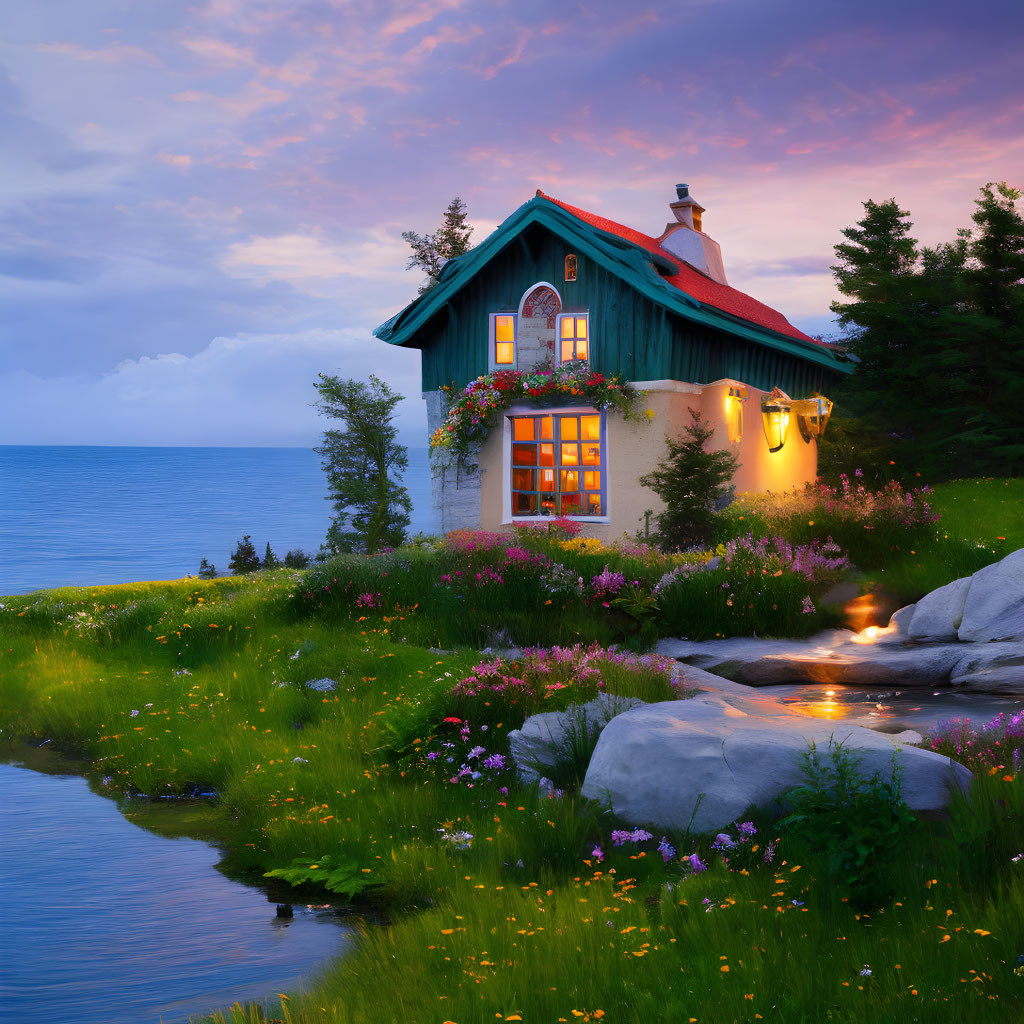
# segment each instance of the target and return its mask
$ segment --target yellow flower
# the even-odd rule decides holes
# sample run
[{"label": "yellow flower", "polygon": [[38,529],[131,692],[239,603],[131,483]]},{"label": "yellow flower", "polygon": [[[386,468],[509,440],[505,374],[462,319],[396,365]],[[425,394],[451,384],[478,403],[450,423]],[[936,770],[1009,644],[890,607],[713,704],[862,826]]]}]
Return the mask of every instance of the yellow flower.
[{"label": "yellow flower", "polygon": [[644,414],[649,421],[656,417],[654,412],[651,408],[647,408]]}]

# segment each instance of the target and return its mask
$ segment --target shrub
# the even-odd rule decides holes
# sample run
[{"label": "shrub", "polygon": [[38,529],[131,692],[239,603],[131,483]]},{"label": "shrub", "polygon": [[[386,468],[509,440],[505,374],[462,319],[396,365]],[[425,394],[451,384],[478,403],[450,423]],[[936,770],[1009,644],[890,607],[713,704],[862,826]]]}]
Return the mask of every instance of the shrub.
[{"label": "shrub", "polygon": [[204,556],[201,560],[197,576],[202,579],[214,579],[217,575],[217,571],[215,565],[211,564]]},{"label": "shrub", "polygon": [[238,543],[229,563],[229,567],[234,575],[240,575],[258,570],[261,564],[250,536],[246,534]]},{"label": "shrub", "polygon": [[665,503],[667,509],[656,517],[660,543],[663,548],[675,549],[709,542],[712,537],[716,505],[731,492],[729,482],[738,464],[736,457],[727,450],[706,451],[705,447],[715,432],[696,410],[690,408],[692,422],[684,431],[684,440],[666,437],[668,452],[659,469],[641,478],[641,484],[653,490]]},{"label": "shrub", "polygon": [[823,858],[828,876],[858,909],[870,909],[885,904],[893,894],[893,880],[905,842],[918,825],[901,794],[902,771],[894,757],[889,779],[876,772],[869,779],[860,774],[858,756],[832,740],[824,754],[812,743],[802,766],[807,783],[789,790],[780,800],[789,811],[777,826],[784,836],[798,837],[811,855]]},{"label": "shrub", "polygon": [[960,762],[977,774],[998,768],[1016,772],[1024,771],[1024,710],[1011,715],[1001,712],[979,728],[972,725],[970,719],[954,719],[941,721],[925,735],[924,744],[930,749]]},{"label": "shrub", "polygon": [[302,548],[298,548],[293,550],[289,550],[284,557],[284,566],[290,568],[302,569],[308,567],[310,560],[310,555],[304,552]]}]

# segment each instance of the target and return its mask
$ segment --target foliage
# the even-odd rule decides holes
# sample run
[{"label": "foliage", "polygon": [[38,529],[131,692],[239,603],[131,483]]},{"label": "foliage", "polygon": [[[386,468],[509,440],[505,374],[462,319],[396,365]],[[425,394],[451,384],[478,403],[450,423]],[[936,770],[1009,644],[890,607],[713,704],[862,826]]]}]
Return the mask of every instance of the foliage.
[{"label": "foliage", "polygon": [[751,532],[756,536],[782,535],[797,543],[806,543],[824,535],[839,544],[862,568],[884,564],[896,550],[916,548],[934,536],[934,525],[941,517],[932,509],[930,488],[905,488],[893,479],[875,491],[864,486],[862,470],[857,468],[853,482],[844,474],[840,475],[838,486],[834,487],[820,481],[806,485],[802,491],[742,495],[720,514],[716,524],[721,537]]},{"label": "foliage", "polygon": [[896,751],[889,779],[877,772],[867,779],[859,772],[858,757],[839,743],[830,740],[827,751],[820,753],[813,743],[802,764],[806,783],[788,791],[780,800],[788,811],[777,827],[783,836],[799,836],[807,848],[824,857],[826,873],[859,910],[882,906],[892,895],[892,883],[897,863],[917,822],[901,795],[902,770],[896,760]]},{"label": "foliage", "polygon": [[274,869],[264,873],[264,877],[284,879],[294,886],[302,884],[316,884],[331,892],[343,895],[351,899],[370,887],[371,883],[362,872],[357,861],[343,854],[326,854],[312,861],[308,856],[295,858],[289,867]]},{"label": "foliage", "polygon": [[414,251],[407,264],[407,269],[420,268],[428,274],[428,281],[421,289],[421,294],[437,281],[444,263],[469,251],[470,247],[469,241],[473,228],[466,223],[467,213],[465,205],[459,197],[455,197],[446,208],[440,228],[433,234],[420,235],[411,231],[403,232],[402,237]]},{"label": "foliage", "polygon": [[[888,463],[903,480],[916,471],[937,479],[976,470],[1006,472],[1024,463],[1024,220],[1015,208],[1021,192],[1006,185],[989,183],[980,190],[973,230],[961,229],[952,242],[921,248],[910,235],[909,214],[892,199],[880,204],[867,200],[859,225],[842,230],[846,240],[835,247],[839,261],[833,268],[838,288],[850,301],[832,304],[847,335],[844,340],[858,361],[857,371],[843,382],[837,395],[841,415],[869,425],[865,437],[869,449],[859,453],[855,461],[870,467],[872,477]],[[838,462],[844,446],[823,441],[826,472],[850,468]]]},{"label": "foliage", "polygon": [[567,400],[590,404],[597,409],[613,407],[627,419],[640,419],[636,411],[640,396],[620,373],[609,379],[581,364],[563,364],[552,370],[541,370],[529,373],[513,370],[496,371],[479,377],[460,391],[442,387],[447,396],[447,413],[444,422],[435,430],[430,442],[430,451],[435,464],[445,465],[454,463],[464,468],[472,466],[472,457],[505,409],[528,397],[533,405],[543,408],[544,402],[561,403]]},{"label": "foliage", "polygon": [[690,408],[691,422],[680,439],[666,438],[668,453],[658,469],[640,479],[641,484],[653,490],[665,504],[665,511],[656,516],[659,544],[666,549],[677,549],[709,542],[712,536],[715,511],[720,502],[732,493],[729,482],[738,464],[737,457],[727,450],[707,451],[706,447],[715,431],[697,410]]},{"label": "foliage", "polygon": [[955,719],[943,721],[928,731],[923,742],[928,748],[965,764],[976,774],[990,770],[1024,771],[1024,711],[1011,715],[1001,712],[979,727],[973,725],[970,719]]},{"label": "foliage", "polygon": [[321,414],[344,422],[344,428],[325,430],[322,447],[314,450],[322,456],[334,513],[325,544],[331,553],[363,549],[372,554],[382,547],[394,547],[401,544],[410,521],[411,499],[401,481],[408,464],[407,449],[397,442],[398,431],[393,422],[394,408],[403,398],[373,374],[364,382],[321,374],[316,388],[321,398],[317,406]]},{"label": "foliage", "polygon": [[284,557],[283,563],[285,567],[299,569],[306,568],[309,564],[310,560],[310,556],[300,548],[289,550]]},{"label": "foliage", "polygon": [[265,553],[262,564],[264,569],[272,569],[279,568],[282,564],[272,549],[269,540],[266,546]]},{"label": "foliage", "polygon": [[241,575],[259,570],[261,562],[249,535],[245,535],[238,543],[230,558],[229,567],[234,575]]},{"label": "foliage", "polygon": [[217,571],[215,566],[204,557],[202,557],[197,575],[201,579],[214,579],[217,575]]},{"label": "foliage", "polygon": [[783,636],[809,635],[832,623],[832,613],[814,603],[849,571],[849,562],[834,542],[793,545],[781,537],[755,537],[747,535],[720,545],[711,561],[687,561],[665,572],[652,591],[658,603],[657,619],[660,633],[698,640],[734,635]]}]

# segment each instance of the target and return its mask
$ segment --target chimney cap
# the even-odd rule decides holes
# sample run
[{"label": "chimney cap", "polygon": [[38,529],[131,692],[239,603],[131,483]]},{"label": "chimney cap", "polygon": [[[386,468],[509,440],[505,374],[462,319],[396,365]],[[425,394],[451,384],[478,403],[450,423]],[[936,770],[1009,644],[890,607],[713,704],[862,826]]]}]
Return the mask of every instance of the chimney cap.
[{"label": "chimney cap", "polygon": [[675,186],[677,194],[677,199],[682,200],[690,197],[688,191],[689,187],[688,184],[683,183]]}]

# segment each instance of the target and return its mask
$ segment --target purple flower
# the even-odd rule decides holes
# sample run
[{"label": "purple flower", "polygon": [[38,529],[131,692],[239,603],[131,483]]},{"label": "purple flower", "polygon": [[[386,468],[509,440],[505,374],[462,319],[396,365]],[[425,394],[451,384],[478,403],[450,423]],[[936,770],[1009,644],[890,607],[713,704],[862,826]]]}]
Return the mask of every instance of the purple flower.
[{"label": "purple flower", "polygon": [[631,840],[631,832],[620,830],[616,830],[611,833],[612,844],[618,847]]},{"label": "purple flower", "polygon": [[664,864],[673,859],[676,853],[675,848],[670,845],[667,840],[667,837],[663,836],[657,850],[662,854]]},{"label": "purple flower", "polygon": [[438,752],[432,751],[427,754],[428,760],[435,760],[438,756]]},{"label": "purple flower", "polygon": [[752,837],[757,834],[757,829],[752,822],[744,822],[737,825],[742,841]]},{"label": "purple flower", "polygon": [[707,867],[700,859],[698,855],[695,853],[690,855],[689,862],[692,869],[695,873],[706,871]]},{"label": "purple flower", "polygon": [[631,842],[638,843],[654,838],[652,834],[636,827],[630,835]]},{"label": "purple flower", "polygon": [[595,845],[591,853],[592,857],[597,860],[598,864],[602,862],[604,858],[604,854],[599,845]]},{"label": "purple flower", "polygon": [[735,848],[738,844],[726,833],[720,833],[716,835],[712,848],[722,850]]},{"label": "purple flower", "polygon": [[482,766],[486,768],[496,770],[505,768],[504,756],[498,753],[491,755],[482,762]]},{"label": "purple flower", "polygon": [[482,754],[486,752],[486,748],[479,746],[475,746],[466,756],[467,760],[475,758]]}]

